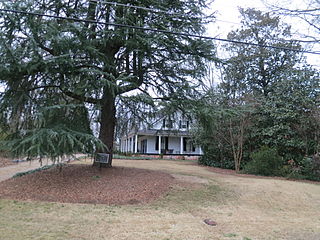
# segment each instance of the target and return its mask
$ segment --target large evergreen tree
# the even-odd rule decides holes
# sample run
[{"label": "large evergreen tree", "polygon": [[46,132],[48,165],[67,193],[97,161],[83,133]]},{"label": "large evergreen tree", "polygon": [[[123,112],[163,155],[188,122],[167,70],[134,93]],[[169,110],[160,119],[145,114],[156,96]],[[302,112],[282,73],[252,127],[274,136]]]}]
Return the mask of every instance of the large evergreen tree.
[{"label": "large evergreen tree", "polygon": [[[203,11],[206,6],[206,0],[192,0],[188,1],[176,0],[145,0],[141,1],[129,0],[117,0],[114,5],[104,1],[66,0],[33,0],[31,1],[14,1],[0,4],[2,8],[21,12],[1,11],[0,32],[0,81],[6,88],[1,100],[2,111],[6,113],[3,119],[9,121],[27,122],[38,112],[45,107],[76,102],[99,110],[100,131],[99,138],[106,146],[107,152],[112,153],[116,120],[116,99],[127,94],[150,93],[169,99],[178,95],[182,95],[196,84],[194,79],[201,79],[205,71],[204,60],[212,58],[213,45],[210,41],[190,37],[184,34],[202,34],[205,29],[203,24],[213,18],[204,16]],[[24,130],[35,128],[35,124],[17,124],[15,130],[22,139]],[[179,35],[168,33],[168,31],[186,33]],[[143,30],[138,28],[158,29],[163,31]],[[43,15],[49,15],[63,18],[55,18]],[[128,25],[138,27],[131,29]],[[129,6],[141,6],[136,8]],[[33,15],[26,13],[38,13]]]}]

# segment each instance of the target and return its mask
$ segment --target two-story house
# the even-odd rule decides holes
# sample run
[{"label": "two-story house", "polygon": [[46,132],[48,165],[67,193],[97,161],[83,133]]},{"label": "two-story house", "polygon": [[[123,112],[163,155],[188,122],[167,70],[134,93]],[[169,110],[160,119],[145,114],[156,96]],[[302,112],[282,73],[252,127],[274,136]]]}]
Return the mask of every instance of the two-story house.
[{"label": "two-story house", "polygon": [[190,129],[192,126],[191,120],[185,117],[181,114],[176,113],[173,117],[167,117],[161,118],[157,120],[152,124],[147,127],[142,125],[137,129],[130,131],[127,135],[122,137],[120,143],[120,151],[126,153],[130,152],[131,153],[150,154],[155,155],[155,154],[174,155],[202,155],[202,151],[200,147],[193,144],[191,137]]}]

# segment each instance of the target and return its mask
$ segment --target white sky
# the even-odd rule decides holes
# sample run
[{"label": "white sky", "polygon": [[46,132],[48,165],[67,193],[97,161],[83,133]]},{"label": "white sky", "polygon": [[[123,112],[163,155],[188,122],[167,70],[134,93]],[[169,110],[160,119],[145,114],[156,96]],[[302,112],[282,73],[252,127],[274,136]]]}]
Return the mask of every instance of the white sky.
[{"label": "white sky", "polygon": [[[238,9],[238,7],[246,8],[251,7],[266,12],[271,11],[265,5],[262,0],[215,0],[211,7],[212,11],[216,11],[215,15],[217,20],[216,22],[208,27],[208,35],[215,37],[226,38],[227,34],[232,30],[240,27],[240,15]],[[302,21],[295,18],[283,18],[283,21],[286,22],[292,26],[292,32],[298,34],[293,37],[297,39],[302,39],[299,33],[308,33],[309,26]],[[306,8],[306,3],[302,0],[264,0],[270,4],[280,5],[284,7],[288,7],[291,9],[297,9]],[[306,54],[307,59],[310,64],[316,67],[320,67],[320,56],[316,55]],[[313,51],[320,51],[320,44],[318,44],[313,46]],[[216,44],[220,44],[217,41]]]},{"label": "white sky", "polygon": [[227,27],[237,27],[237,26],[240,22],[239,16],[238,7],[246,8],[250,7],[255,8],[262,11],[267,11],[268,9],[264,6],[260,0],[215,0],[212,5],[212,9],[213,11],[217,11],[216,17],[217,19],[217,23],[225,24],[230,25]]}]

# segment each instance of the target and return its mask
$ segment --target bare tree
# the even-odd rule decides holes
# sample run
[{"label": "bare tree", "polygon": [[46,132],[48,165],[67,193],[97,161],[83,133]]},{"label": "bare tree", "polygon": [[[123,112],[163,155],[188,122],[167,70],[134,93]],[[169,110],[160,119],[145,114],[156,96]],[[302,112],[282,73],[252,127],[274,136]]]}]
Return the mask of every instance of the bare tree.
[{"label": "bare tree", "polygon": [[304,0],[301,4],[299,8],[295,8],[290,6],[280,5],[281,3],[273,4],[268,0],[262,0],[267,7],[272,11],[281,15],[287,16],[298,19],[307,24],[305,25],[310,27],[303,31],[299,31],[299,33],[303,39],[300,39],[301,42],[308,43],[320,43],[320,0]]},{"label": "bare tree", "polygon": [[241,163],[243,156],[243,148],[245,141],[245,134],[249,127],[251,122],[250,115],[249,111],[245,113],[239,114],[238,113],[237,117],[232,120],[230,117],[229,122],[229,130],[230,144],[232,148],[232,152],[235,166],[235,169],[238,173],[240,170]]}]

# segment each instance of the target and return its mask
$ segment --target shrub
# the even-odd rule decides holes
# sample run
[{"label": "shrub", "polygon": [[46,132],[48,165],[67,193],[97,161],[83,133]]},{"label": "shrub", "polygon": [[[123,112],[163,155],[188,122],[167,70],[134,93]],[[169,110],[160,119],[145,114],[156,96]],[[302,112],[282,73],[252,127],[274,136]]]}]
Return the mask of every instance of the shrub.
[{"label": "shrub", "polygon": [[320,181],[320,158],[318,154],[315,155],[311,157],[306,157],[302,159],[302,160],[299,164],[299,170],[300,176],[301,174],[304,179],[311,180]]},{"label": "shrub", "polygon": [[251,154],[251,158],[252,160],[248,162],[245,166],[243,170],[246,173],[259,175],[270,176],[281,176],[283,173],[282,174],[283,160],[281,156],[280,157],[276,149],[267,147],[262,147],[260,150]]},{"label": "shrub", "polygon": [[219,147],[215,145],[212,145],[212,146],[204,148],[204,155],[201,156],[198,161],[199,164],[213,167],[217,167],[227,169],[234,169],[234,162],[232,156],[230,155],[230,151],[229,151],[224,147]]}]

